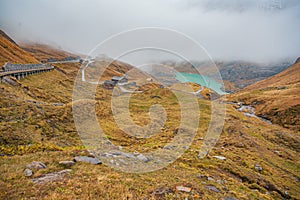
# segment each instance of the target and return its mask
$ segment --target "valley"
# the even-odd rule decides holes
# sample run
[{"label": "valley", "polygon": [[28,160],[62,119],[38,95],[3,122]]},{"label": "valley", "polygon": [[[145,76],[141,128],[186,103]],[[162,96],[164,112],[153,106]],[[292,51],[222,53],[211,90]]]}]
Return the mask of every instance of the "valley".
[{"label": "valley", "polygon": [[[270,67],[268,72],[257,67],[247,69],[258,72],[251,77],[246,70],[244,75],[235,68],[243,68],[238,63],[231,67],[219,69],[223,75],[229,74],[226,79],[236,85],[241,85],[241,91],[231,94],[218,94],[203,84],[187,82],[183,85],[191,88],[188,95],[197,95],[196,102],[200,109],[200,119],[197,123],[197,131],[191,145],[186,148],[183,155],[162,169],[146,173],[126,173],[101,163],[101,159],[113,160],[112,165],[126,166],[122,161],[123,156],[129,156],[134,162],[151,163],[151,158],[144,156],[149,152],[159,149],[177,148],[168,145],[176,135],[182,134],[180,129],[181,109],[179,100],[174,94],[174,90],[182,87],[183,83],[170,87],[163,87],[155,80],[150,79],[141,71],[133,66],[122,61],[98,60],[86,69],[84,85],[99,81],[95,75],[100,68],[103,74],[100,81],[110,80],[115,76],[122,76],[128,72],[129,82],[135,82],[138,86],[130,97],[129,109],[131,119],[140,126],[147,126],[151,121],[149,111],[152,106],[158,104],[163,106],[168,117],[159,133],[147,138],[139,138],[128,134],[118,126],[113,113],[111,99],[116,92],[122,98],[126,92],[116,86],[112,89],[106,89],[100,84],[93,86],[96,88],[94,100],[73,101],[73,89],[77,77],[82,81],[81,62],[58,62],[52,63],[54,70],[24,77],[19,80],[11,77],[11,82],[0,83],[0,199],[185,199],[300,199],[300,172],[299,153],[300,149],[299,114],[299,105],[300,63],[277,68]],[[95,115],[106,136],[118,149],[114,153],[97,156],[93,155],[83,143],[74,124],[74,110],[77,106],[91,104],[95,107]],[[0,56],[2,64],[6,62],[15,62],[24,64],[63,60],[77,55],[42,45],[26,45],[22,48],[6,35],[1,34],[1,46],[6,49]],[[201,148],[206,142],[206,133],[209,128],[212,115],[212,100],[225,105],[226,112],[225,123],[217,143],[204,158],[198,158]],[[255,109],[256,118],[239,111],[238,102]],[[176,70],[181,71],[184,67],[176,66]],[[94,130],[94,126],[88,126],[87,130]],[[81,156],[88,156],[88,162],[84,160]],[[13,50],[18,58],[10,55]],[[119,154],[124,149],[128,154]],[[235,73],[239,73],[239,77],[233,78]],[[260,117],[268,119],[271,123],[261,119]],[[132,133],[138,133],[132,128]]]}]

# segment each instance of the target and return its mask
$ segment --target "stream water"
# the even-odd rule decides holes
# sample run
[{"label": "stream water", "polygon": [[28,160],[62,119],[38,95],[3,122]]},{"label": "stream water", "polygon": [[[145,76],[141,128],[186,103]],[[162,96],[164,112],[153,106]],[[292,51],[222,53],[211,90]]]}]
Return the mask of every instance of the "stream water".
[{"label": "stream water", "polygon": [[270,124],[271,124],[273,123],[269,120],[262,117],[257,116],[255,113],[255,108],[249,105],[242,105],[242,103],[229,102],[230,104],[234,104],[240,106],[237,110],[244,113],[244,115],[250,117],[254,117],[262,120]]}]

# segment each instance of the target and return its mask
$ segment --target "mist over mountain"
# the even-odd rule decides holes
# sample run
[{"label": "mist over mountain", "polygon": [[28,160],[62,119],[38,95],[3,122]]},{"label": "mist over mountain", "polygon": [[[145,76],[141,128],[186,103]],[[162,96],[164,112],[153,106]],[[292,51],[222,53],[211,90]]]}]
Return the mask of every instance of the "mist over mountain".
[{"label": "mist over mountain", "polygon": [[189,0],[187,4],[190,5],[187,7],[193,8],[197,7],[207,11],[220,10],[218,11],[241,12],[254,10],[267,11],[280,11],[294,7],[298,7],[299,1],[295,0],[242,0],[244,1],[238,0],[226,0],[228,1],[220,0],[204,0],[200,1],[194,0]]},{"label": "mist over mountain", "polygon": [[110,36],[129,29],[140,27],[162,27],[177,30],[193,38],[205,48],[213,59],[226,60],[241,60],[261,62],[269,62],[289,58],[293,60],[297,58],[300,47],[298,38],[300,34],[299,20],[300,16],[300,2],[295,0],[282,1],[278,0],[252,0],[239,1],[235,0],[224,1],[218,0],[203,0],[199,1],[191,0],[172,0],[161,1],[157,0],[151,1],[125,0],[100,1],[92,0],[88,1],[76,0],[71,2],[66,0],[58,1],[38,1],[30,0],[26,1],[15,0],[17,1],[1,0],[0,5],[0,28],[6,32],[19,42],[22,41],[41,42],[53,45],[74,52],[87,53],[98,44]]}]

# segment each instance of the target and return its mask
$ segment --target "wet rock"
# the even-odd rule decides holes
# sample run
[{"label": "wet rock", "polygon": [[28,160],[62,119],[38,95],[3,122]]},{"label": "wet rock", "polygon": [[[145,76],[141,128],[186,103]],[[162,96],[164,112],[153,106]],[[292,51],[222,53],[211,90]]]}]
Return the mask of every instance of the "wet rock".
[{"label": "wet rock", "polygon": [[261,165],[259,164],[255,164],[254,166],[255,170],[260,171],[264,170],[263,169]]},{"label": "wet rock", "polygon": [[70,167],[74,165],[76,163],[73,161],[60,161],[59,164],[66,167]]},{"label": "wet rock", "polygon": [[27,178],[28,177],[32,176],[33,175],[33,171],[27,168],[24,170],[24,173]]},{"label": "wet rock", "polygon": [[41,162],[37,162],[35,161],[31,163],[26,166],[28,169],[35,170],[44,169],[48,167],[43,163]]},{"label": "wet rock", "polygon": [[83,162],[93,164],[102,164],[102,163],[98,158],[94,158],[86,156],[76,156],[74,159],[75,162]]},{"label": "wet rock", "polygon": [[218,159],[221,160],[225,161],[226,159],[226,157],[222,156],[213,156],[213,157]]},{"label": "wet rock", "polygon": [[65,169],[67,170],[63,170],[58,172],[49,173],[41,176],[37,178],[32,179],[33,183],[39,184],[44,183],[55,181],[62,180],[64,176],[68,173],[72,172],[72,170],[70,169]]},{"label": "wet rock", "polygon": [[216,187],[211,185],[207,185],[206,187],[205,185],[205,188],[214,192],[220,193],[222,191]]},{"label": "wet rock", "polygon": [[183,186],[176,186],[176,190],[181,192],[185,192],[190,193],[192,189],[192,188],[187,187]]}]

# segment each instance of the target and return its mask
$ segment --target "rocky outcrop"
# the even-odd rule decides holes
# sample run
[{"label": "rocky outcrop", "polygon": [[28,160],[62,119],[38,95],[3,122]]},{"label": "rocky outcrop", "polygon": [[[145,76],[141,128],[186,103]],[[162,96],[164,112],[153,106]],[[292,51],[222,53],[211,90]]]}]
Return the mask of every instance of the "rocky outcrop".
[{"label": "rocky outcrop", "polygon": [[72,170],[70,169],[65,169],[67,170],[63,170],[58,172],[49,173],[41,176],[37,178],[32,179],[33,183],[38,183],[38,184],[50,182],[61,180],[62,180],[64,176],[68,173],[72,172]]},{"label": "rocky outcrop", "polygon": [[97,165],[95,164],[102,164],[102,162],[97,158],[90,157],[86,156],[76,156],[74,159],[75,162],[83,162],[93,164]]}]

